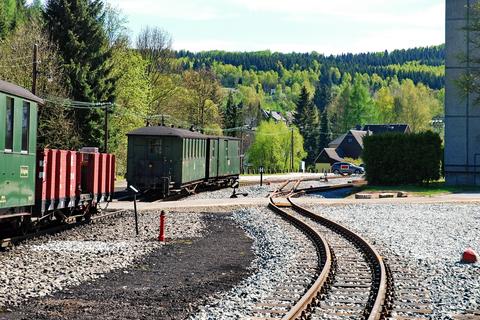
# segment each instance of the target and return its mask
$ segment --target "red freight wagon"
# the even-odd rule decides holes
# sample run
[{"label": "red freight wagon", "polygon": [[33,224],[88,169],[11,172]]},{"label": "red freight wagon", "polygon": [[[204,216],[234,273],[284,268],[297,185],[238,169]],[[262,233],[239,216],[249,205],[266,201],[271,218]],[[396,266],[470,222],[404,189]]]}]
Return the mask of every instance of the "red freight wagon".
[{"label": "red freight wagon", "polygon": [[37,152],[37,181],[36,185],[37,205],[42,216],[52,211],[72,212],[76,209],[83,210],[90,207],[95,207],[98,202],[111,201],[114,191],[115,163],[114,156],[110,154],[94,153],[48,149],[44,149]]}]

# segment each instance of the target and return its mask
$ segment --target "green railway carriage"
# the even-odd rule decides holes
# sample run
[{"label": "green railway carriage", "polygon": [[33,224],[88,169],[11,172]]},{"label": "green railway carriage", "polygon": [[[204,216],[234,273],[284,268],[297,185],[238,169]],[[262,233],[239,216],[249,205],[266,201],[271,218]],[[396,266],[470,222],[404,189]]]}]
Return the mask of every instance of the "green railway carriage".
[{"label": "green railway carriage", "polygon": [[199,186],[212,185],[224,186],[231,184],[238,179],[240,167],[239,150],[239,142],[237,138],[221,137],[214,137],[187,130],[162,126],[140,128],[128,133],[127,183],[144,191],[151,190],[166,196],[173,192],[175,193],[183,191],[192,192]]},{"label": "green railway carriage", "polygon": [[0,212],[4,215],[14,216],[28,214],[35,202],[35,181],[36,163],[37,115],[38,105],[43,105],[43,100],[37,97],[30,92],[16,85],[0,80]]},{"label": "green railway carriage", "polygon": [[223,177],[238,176],[240,172],[240,141],[237,139],[229,137],[213,137],[209,139],[208,179],[219,179]]}]

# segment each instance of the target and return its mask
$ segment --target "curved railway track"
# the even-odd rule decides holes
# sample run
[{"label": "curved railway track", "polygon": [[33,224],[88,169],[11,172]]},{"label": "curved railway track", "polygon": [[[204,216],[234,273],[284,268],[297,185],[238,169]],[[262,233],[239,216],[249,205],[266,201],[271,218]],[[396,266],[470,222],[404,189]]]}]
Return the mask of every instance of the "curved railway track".
[{"label": "curved railway track", "polygon": [[258,317],[253,319],[345,319],[366,319],[371,320],[384,319],[388,314],[392,301],[391,290],[392,282],[389,271],[382,258],[374,248],[360,236],[341,225],[325,218],[295,204],[291,198],[297,195],[300,181],[287,181],[274,192],[270,196],[269,208],[307,234],[317,247],[318,267],[315,271],[315,280],[310,286],[297,289],[294,293],[303,292],[301,296],[293,301],[289,309],[284,308],[278,309],[283,298],[279,296],[278,300],[265,305],[271,309],[262,311],[269,317]]}]

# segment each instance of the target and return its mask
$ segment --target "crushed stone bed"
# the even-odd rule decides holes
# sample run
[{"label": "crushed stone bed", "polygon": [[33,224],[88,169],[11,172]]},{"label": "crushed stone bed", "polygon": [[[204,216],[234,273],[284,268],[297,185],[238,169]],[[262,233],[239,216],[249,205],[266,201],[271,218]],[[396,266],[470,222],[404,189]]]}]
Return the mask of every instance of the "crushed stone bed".
[{"label": "crushed stone bed", "polygon": [[[163,245],[159,242],[155,241],[158,236],[159,212],[154,211],[144,213],[139,215],[140,236],[135,238],[134,216],[130,214],[75,228],[55,235],[43,237],[26,242],[6,252],[0,252],[0,311],[17,306],[28,299],[44,297],[64,288],[78,285],[83,282],[103,278],[105,273],[124,268],[132,264],[136,259],[148,254]],[[193,237],[203,232],[205,225],[199,216],[186,213],[168,214],[166,228],[166,234],[173,239],[180,239]]]},{"label": "crushed stone bed", "polygon": [[[263,186],[257,185],[251,185],[241,186],[237,189],[237,193],[248,193],[247,197],[251,198],[262,197],[268,197],[269,193],[275,190],[277,186],[280,186],[281,184],[273,183],[268,185],[264,184]],[[232,188],[225,188],[219,190],[208,192],[202,192],[188,197],[187,200],[220,199],[225,199],[229,198],[232,194],[233,190]],[[243,195],[238,195],[239,198],[243,198]]]},{"label": "crushed stone bed", "polygon": [[[204,226],[200,234],[198,229],[188,233],[186,237],[171,239],[165,246],[155,248],[127,267],[109,272],[100,279],[85,282],[78,286],[68,288],[43,298],[31,300],[8,313],[0,314],[0,319],[18,320],[23,319],[60,319],[64,320],[76,319],[80,320],[87,319],[184,319],[195,310],[197,305],[204,305],[208,297],[219,291],[227,291],[244,278],[248,277],[253,271],[250,266],[254,256],[250,250],[252,242],[233,221],[228,213],[205,214],[201,213],[189,213],[189,218]],[[167,219],[175,220],[173,212]]]},{"label": "crushed stone bed", "polygon": [[402,259],[409,269],[416,273],[418,280],[418,287],[429,291],[433,311],[431,315],[433,319],[453,319],[453,315],[480,309],[480,264],[469,265],[460,263],[461,254],[468,246],[480,251],[480,207],[470,204],[358,204],[341,206],[315,207],[310,208],[315,212],[321,214],[354,230],[369,240],[380,252],[394,263],[395,259]]},{"label": "crushed stone bed", "polygon": [[316,249],[306,235],[268,209],[249,208],[237,211],[233,215],[234,219],[253,240],[253,248],[256,258],[251,266],[255,271],[251,276],[245,279],[229,291],[221,292],[211,296],[209,301],[206,305],[202,306],[197,314],[191,316],[190,319],[247,319],[253,316],[252,310],[257,309],[256,304],[260,303],[268,297],[274,297],[279,284],[288,283],[292,271],[299,269],[298,263],[300,258],[306,258],[305,252],[310,252],[316,253]]}]

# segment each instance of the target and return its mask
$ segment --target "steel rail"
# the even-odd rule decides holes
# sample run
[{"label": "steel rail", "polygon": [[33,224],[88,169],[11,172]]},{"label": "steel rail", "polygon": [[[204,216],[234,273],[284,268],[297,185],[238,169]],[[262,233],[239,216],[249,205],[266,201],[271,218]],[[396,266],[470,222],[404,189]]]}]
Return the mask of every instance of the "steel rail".
[{"label": "steel rail", "polygon": [[288,312],[283,318],[286,320],[305,318],[308,311],[316,302],[317,297],[322,293],[326,291],[326,285],[328,284],[331,277],[331,272],[333,272],[333,261],[330,248],[324,237],[305,223],[289,214],[276,205],[273,198],[276,194],[275,192],[270,198],[269,208],[278,214],[283,218],[289,221],[311,238],[317,248],[317,250],[319,257],[319,265],[321,271],[317,278],[310,288],[306,292]]},{"label": "steel rail", "polygon": [[367,254],[373,264],[372,270],[375,277],[372,282],[375,286],[376,291],[369,296],[368,314],[366,314],[365,319],[374,320],[383,319],[387,313],[386,304],[388,297],[389,280],[387,276],[387,270],[382,256],[377,252],[375,248],[368,243],[365,239],[342,225],[335,222],[312,212],[296,204],[288,197],[287,199],[292,207],[292,209],[309,218],[327,227],[336,232],[345,236],[353,242]]}]

